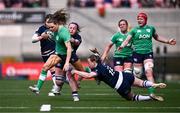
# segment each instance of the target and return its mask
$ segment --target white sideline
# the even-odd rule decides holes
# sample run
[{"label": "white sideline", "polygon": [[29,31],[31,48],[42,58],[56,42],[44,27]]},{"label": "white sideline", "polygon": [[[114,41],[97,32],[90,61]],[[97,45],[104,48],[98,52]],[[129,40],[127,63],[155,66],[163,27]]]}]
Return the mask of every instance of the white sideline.
[{"label": "white sideline", "polygon": [[52,108],[59,109],[180,109],[180,107],[54,107]]}]

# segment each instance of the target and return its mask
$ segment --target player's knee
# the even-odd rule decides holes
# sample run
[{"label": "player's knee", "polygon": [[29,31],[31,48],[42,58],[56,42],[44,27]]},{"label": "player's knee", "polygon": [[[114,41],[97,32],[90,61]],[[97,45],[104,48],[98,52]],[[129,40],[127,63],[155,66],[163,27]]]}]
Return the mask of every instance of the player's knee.
[{"label": "player's knee", "polygon": [[144,67],[145,71],[152,70],[154,66],[155,65],[151,62],[148,62],[144,64]]},{"label": "player's knee", "polygon": [[44,64],[42,68],[44,71],[48,71],[49,70],[48,65]]},{"label": "player's knee", "polygon": [[129,101],[132,101],[132,97],[128,96],[124,96],[125,99]]},{"label": "player's knee", "polygon": [[66,76],[60,75],[56,75],[56,84],[59,86],[64,83],[65,77]]},{"label": "player's knee", "polygon": [[134,67],[133,70],[133,74],[138,77],[142,77],[141,76],[143,72],[142,67]]}]

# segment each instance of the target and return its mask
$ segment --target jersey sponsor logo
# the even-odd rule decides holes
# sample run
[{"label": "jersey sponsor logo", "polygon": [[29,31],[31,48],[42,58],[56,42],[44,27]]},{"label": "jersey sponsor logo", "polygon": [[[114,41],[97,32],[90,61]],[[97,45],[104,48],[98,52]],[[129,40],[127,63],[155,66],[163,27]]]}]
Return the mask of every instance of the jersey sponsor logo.
[{"label": "jersey sponsor logo", "polygon": [[139,39],[145,39],[150,38],[150,35],[148,34],[140,34],[139,37]]}]

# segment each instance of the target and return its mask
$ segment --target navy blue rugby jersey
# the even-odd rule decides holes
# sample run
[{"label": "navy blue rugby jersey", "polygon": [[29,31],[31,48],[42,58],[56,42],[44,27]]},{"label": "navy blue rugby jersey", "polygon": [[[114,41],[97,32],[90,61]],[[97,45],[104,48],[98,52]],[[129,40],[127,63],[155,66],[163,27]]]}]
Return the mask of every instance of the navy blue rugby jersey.
[{"label": "navy blue rugby jersey", "polygon": [[92,71],[97,73],[97,78],[101,81],[103,81],[111,87],[114,88],[118,80],[119,74],[119,72],[115,71],[114,70],[114,69],[107,65],[101,63],[97,63],[99,64],[95,67],[97,68],[92,69]]},{"label": "navy blue rugby jersey", "polygon": [[73,50],[73,51],[75,54],[77,50],[80,45],[82,41],[82,40],[81,36],[77,33],[74,35],[72,35],[72,39],[73,38],[79,41],[80,43],[79,45],[75,45],[71,43]]},{"label": "navy blue rugby jersey", "polygon": [[[53,39],[47,38],[49,39],[44,39],[40,40],[41,52],[42,55],[47,55],[53,52],[54,50],[55,52],[55,41],[51,40]],[[39,36],[44,32],[49,29],[44,25],[40,26],[39,28],[35,33],[39,35]]]}]

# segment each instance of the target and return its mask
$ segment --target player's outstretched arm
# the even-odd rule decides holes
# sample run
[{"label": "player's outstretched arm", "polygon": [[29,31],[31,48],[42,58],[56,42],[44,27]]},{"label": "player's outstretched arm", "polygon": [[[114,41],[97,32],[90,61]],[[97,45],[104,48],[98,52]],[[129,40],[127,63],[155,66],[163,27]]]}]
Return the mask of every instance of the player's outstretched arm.
[{"label": "player's outstretched arm", "polygon": [[80,71],[76,70],[72,70],[71,73],[74,74],[78,74],[78,75],[83,77],[86,78],[92,78],[97,76],[98,75],[94,72],[87,73],[87,72]]},{"label": "player's outstretched arm", "polygon": [[122,46],[120,46],[116,49],[120,51],[126,46],[127,46],[130,41],[132,37],[131,35],[128,35],[126,39],[125,39],[121,45]]},{"label": "player's outstretched arm", "polygon": [[175,45],[176,44],[176,40],[172,38],[171,39],[167,39],[164,37],[160,36],[156,34],[155,33],[154,39],[160,42],[172,45]]}]

